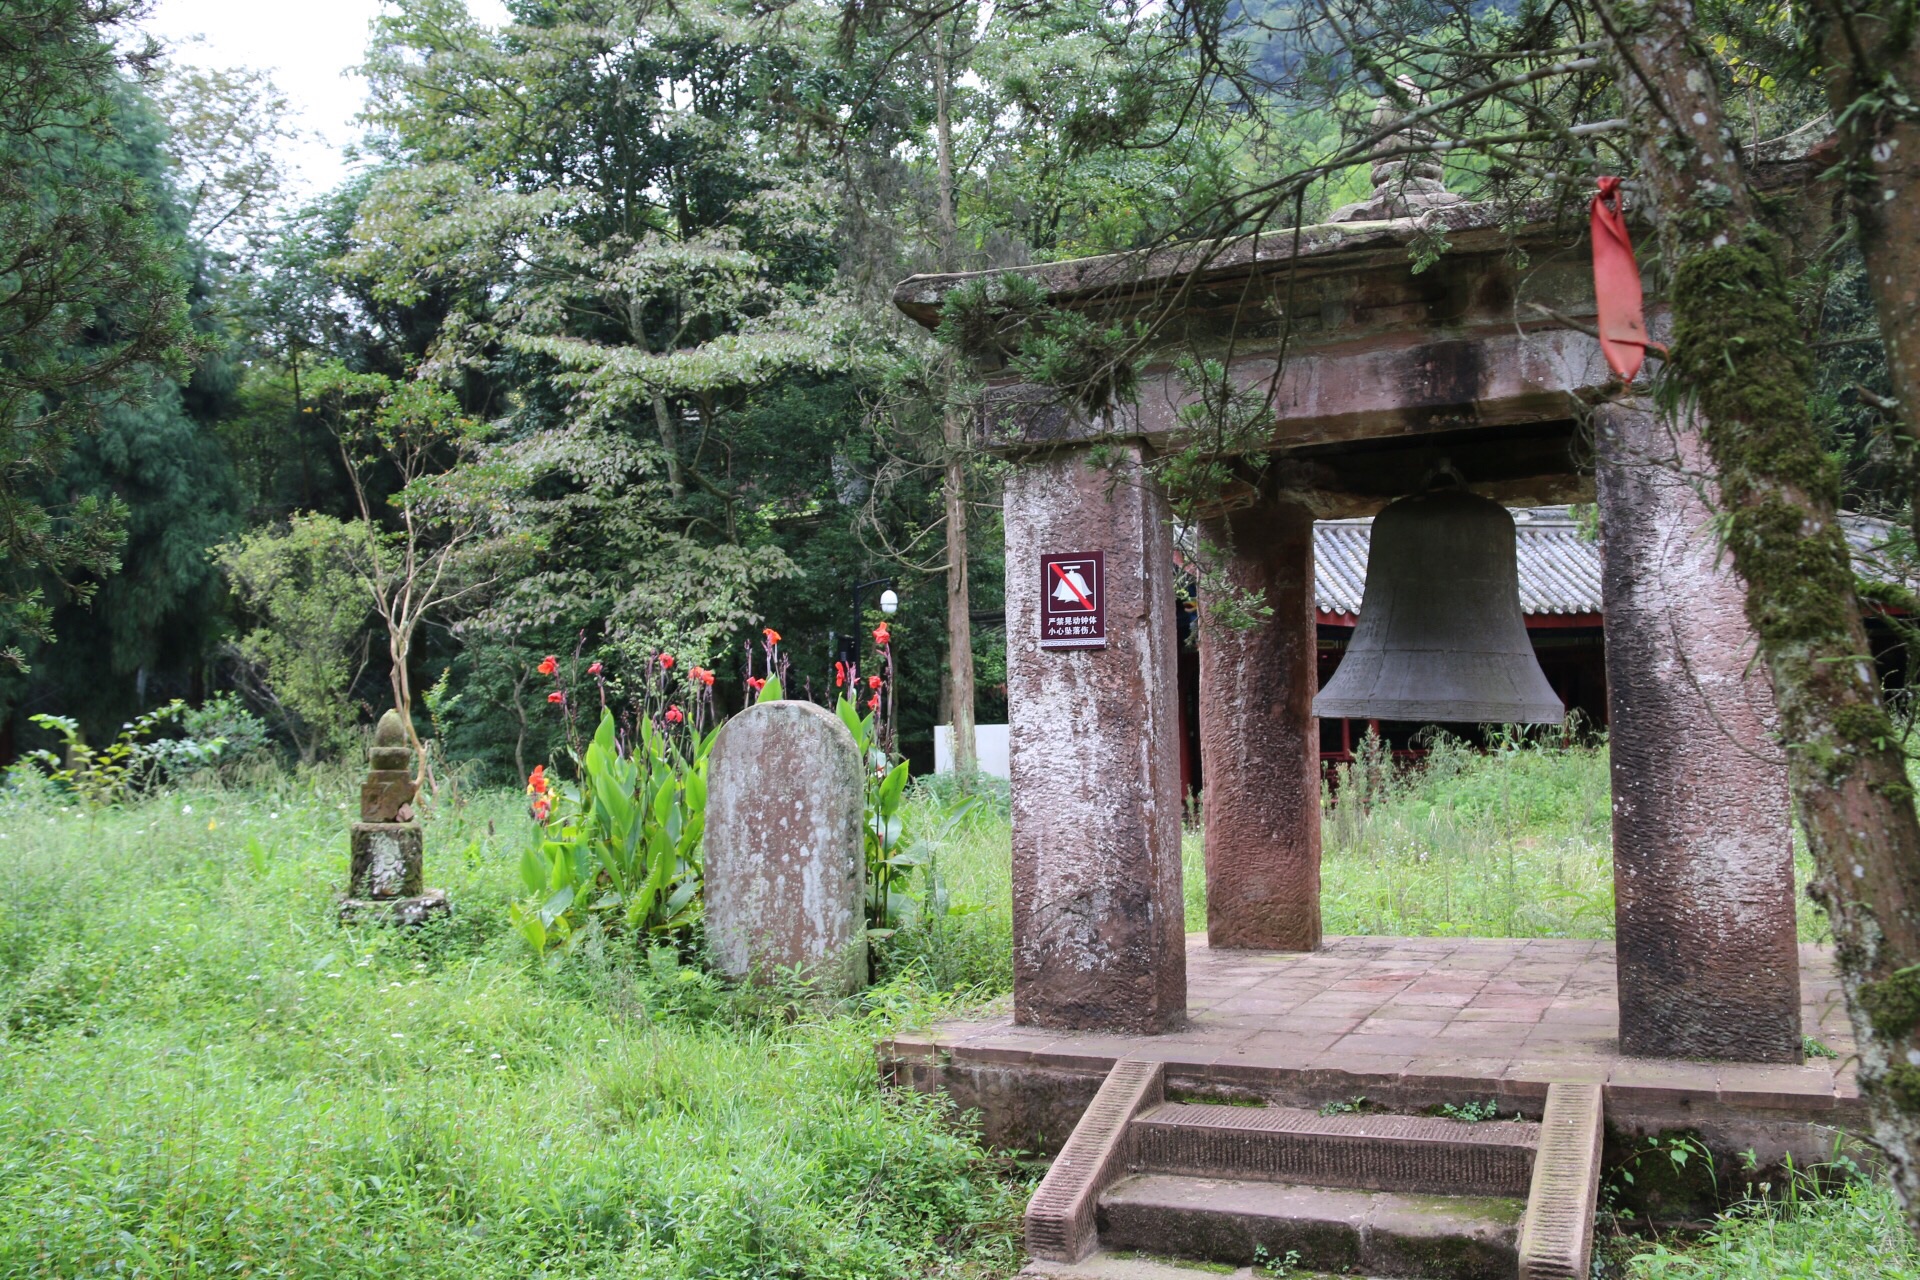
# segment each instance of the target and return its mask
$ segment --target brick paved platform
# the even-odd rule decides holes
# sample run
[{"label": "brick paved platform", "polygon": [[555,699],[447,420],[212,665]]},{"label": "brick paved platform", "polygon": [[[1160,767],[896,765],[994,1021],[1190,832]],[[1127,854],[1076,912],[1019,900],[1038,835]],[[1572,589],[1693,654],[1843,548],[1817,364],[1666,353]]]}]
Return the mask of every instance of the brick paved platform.
[{"label": "brick paved platform", "polygon": [[1166,1062],[1169,1093],[1307,1106],[1358,1096],[1399,1111],[1485,1099],[1537,1119],[1551,1080],[1602,1082],[1609,1128],[1619,1137],[1690,1127],[1727,1154],[1753,1150],[1764,1163],[1790,1152],[1800,1161],[1830,1159],[1839,1133],[1866,1128],[1851,1062],[1854,1046],[1828,948],[1801,948],[1804,1029],[1839,1055],[1794,1066],[1624,1058],[1618,1051],[1614,961],[1609,941],[1333,937],[1316,953],[1211,951],[1197,933],[1188,939],[1189,1025],[1177,1034],[1131,1036],[1015,1027],[1008,1016],[938,1024],[924,1033],[899,1036],[879,1047],[883,1071],[897,1083],[947,1091],[962,1108],[976,1110],[990,1142],[1045,1153],[1058,1148],[1115,1059],[1130,1056]]}]

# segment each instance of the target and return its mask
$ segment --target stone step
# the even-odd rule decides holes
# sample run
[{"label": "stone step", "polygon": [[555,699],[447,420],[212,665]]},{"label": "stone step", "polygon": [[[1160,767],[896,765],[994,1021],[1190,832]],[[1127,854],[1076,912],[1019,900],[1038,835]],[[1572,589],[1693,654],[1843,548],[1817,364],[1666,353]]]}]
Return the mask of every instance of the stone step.
[{"label": "stone step", "polygon": [[1468,1122],[1434,1117],[1377,1114],[1323,1115],[1293,1108],[1166,1103],[1135,1116],[1131,1131],[1133,1168],[1146,1172],[1235,1179],[1256,1179],[1330,1187],[1479,1196],[1526,1196],[1541,1128],[1536,1124],[1517,1121]]},{"label": "stone step", "polygon": [[1112,1251],[1139,1251],[1241,1265],[1262,1261],[1304,1268],[1381,1277],[1418,1277],[1422,1280],[1514,1280],[1518,1273],[1516,1238],[1526,1202],[1518,1198],[1450,1196],[1159,1174],[1137,1174],[1115,1183],[1100,1196],[1097,1219],[1101,1248]]}]

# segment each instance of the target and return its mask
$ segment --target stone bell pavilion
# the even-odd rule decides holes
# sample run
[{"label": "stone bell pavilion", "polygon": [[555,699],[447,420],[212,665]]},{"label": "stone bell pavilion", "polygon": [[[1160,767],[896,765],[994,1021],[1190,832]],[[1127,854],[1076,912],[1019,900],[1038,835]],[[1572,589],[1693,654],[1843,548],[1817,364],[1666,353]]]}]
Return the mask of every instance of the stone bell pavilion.
[{"label": "stone bell pavilion", "polygon": [[[1092,416],[993,369],[980,428],[983,445],[1012,463],[1005,484],[1015,997],[1005,1016],[938,1026],[882,1045],[883,1071],[976,1113],[991,1141],[1058,1154],[1027,1215],[1029,1250],[1042,1274],[1107,1274],[1074,1269],[1119,1250],[1247,1261],[1292,1250],[1308,1265],[1382,1276],[1584,1276],[1602,1163],[1651,1135],[1683,1131],[1723,1157],[1823,1159],[1864,1114],[1847,1060],[1851,1035],[1828,953],[1798,943],[1787,779],[1741,596],[1710,529],[1699,437],[1616,383],[1599,351],[1584,229],[1551,221],[1511,226],[1499,210],[1448,194],[1436,174],[1376,165],[1376,198],[1323,224],[1211,246],[1020,267],[1054,303],[1099,317],[1160,322],[1136,397]],[[1359,628],[1342,662],[1374,643],[1382,673],[1359,671],[1356,699],[1337,703],[1350,716],[1399,690],[1396,708],[1425,706],[1405,649],[1473,650],[1454,601],[1512,596],[1511,508],[1597,502],[1614,838],[1615,940],[1335,937],[1323,933],[1314,523],[1426,505],[1393,583],[1381,586],[1384,532],[1378,520]],[[1206,866],[1206,933],[1184,927],[1174,517],[1147,464],[1178,444],[1182,353],[1220,360],[1246,388],[1271,390],[1272,433],[1258,445],[1263,465],[1197,518],[1220,573],[1202,580],[1199,729]],[[912,319],[936,324],[945,296],[975,276],[917,276],[899,285],[896,304]],[[1254,594],[1272,615],[1250,630],[1220,625],[1207,582]],[[1544,683],[1514,658],[1467,654],[1540,709]],[[1505,1127],[1424,1113],[1488,1099]],[[1450,530],[1476,519],[1481,551],[1448,550]],[[1444,237],[1445,250],[1422,271],[1409,254]],[[1782,186],[1805,181],[1792,163],[1775,167]]]}]

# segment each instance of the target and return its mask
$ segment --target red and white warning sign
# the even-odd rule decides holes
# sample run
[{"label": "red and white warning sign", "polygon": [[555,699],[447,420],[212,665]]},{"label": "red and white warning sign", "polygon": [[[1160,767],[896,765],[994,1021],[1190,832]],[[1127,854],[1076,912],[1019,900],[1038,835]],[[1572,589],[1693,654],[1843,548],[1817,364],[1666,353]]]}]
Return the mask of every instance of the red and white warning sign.
[{"label": "red and white warning sign", "polygon": [[1090,648],[1106,646],[1103,552],[1041,556],[1042,602],[1039,643],[1041,648]]}]

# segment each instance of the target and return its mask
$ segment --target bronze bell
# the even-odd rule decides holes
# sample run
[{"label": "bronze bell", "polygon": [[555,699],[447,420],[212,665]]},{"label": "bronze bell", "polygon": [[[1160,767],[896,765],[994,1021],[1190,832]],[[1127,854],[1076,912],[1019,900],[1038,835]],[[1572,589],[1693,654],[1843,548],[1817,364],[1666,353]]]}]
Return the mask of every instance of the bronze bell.
[{"label": "bronze bell", "polygon": [[1358,624],[1343,661],[1313,702],[1316,716],[1413,722],[1560,723],[1565,709],[1541,670],[1527,634],[1519,599],[1515,523],[1504,506],[1457,487],[1405,497],[1384,509],[1373,522],[1367,572]]}]

